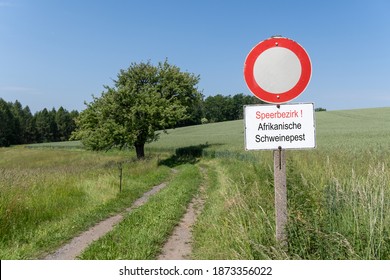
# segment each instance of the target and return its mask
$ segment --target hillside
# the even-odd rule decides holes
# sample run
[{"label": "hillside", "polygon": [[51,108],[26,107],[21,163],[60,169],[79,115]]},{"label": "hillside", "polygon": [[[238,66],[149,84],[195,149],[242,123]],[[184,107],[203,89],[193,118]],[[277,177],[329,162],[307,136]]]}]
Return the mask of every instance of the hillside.
[{"label": "hillside", "polygon": [[[385,108],[363,109],[351,110],[333,111],[317,112],[315,116],[316,120],[317,149],[333,149],[339,147],[345,149],[388,148],[390,144],[388,140],[390,137],[390,107]],[[233,149],[237,151],[244,151],[244,124],[242,120],[227,122],[215,123],[186,127],[168,130],[168,134],[160,133],[160,140],[147,146],[152,149],[173,149],[181,147],[196,145],[200,145],[208,143],[212,149]]]},{"label": "hillside", "polygon": [[[316,112],[315,116],[316,122],[316,133],[317,149],[332,149],[338,147],[350,149],[385,148],[390,147],[387,143],[390,136],[390,107],[380,108],[345,110]],[[167,133],[160,132],[160,137],[158,141],[146,145],[149,151],[172,151],[177,148],[208,144],[208,149],[219,150],[234,150],[238,152],[245,152],[244,145],[244,124],[243,120],[230,121],[191,126],[167,130]],[[64,142],[35,144],[27,145],[31,147],[76,148],[82,148],[79,141]]]}]

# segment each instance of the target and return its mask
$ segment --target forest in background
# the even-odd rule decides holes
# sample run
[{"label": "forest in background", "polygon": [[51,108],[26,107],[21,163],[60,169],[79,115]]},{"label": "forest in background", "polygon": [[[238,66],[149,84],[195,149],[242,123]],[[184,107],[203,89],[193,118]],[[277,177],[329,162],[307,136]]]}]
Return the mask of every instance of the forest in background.
[{"label": "forest in background", "polygon": [[[53,108],[49,110],[46,108],[33,114],[28,106],[24,106],[17,100],[14,102],[7,102],[0,97],[0,147],[6,147],[12,145],[51,142],[68,141],[72,133],[76,127],[76,120],[79,115],[77,110],[68,111],[61,106],[57,109]],[[185,121],[180,122],[178,125],[180,127],[199,124],[219,122],[242,119],[243,117],[243,105],[263,103],[254,96],[240,94],[224,96],[220,94],[203,98],[201,103],[196,105],[188,110],[190,117]]]},{"label": "forest in background", "polygon": [[45,108],[42,110],[32,114],[28,106],[23,107],[23,106],[19,101],[11,102],[7,102],[0,98],[0,147],[4,147],[12,145],[34,143],[52,142],[65,141],[69,140],[71,134],[76,127],[75,120],[79,114],[78,111],[74,110],[70,112],[62,107],[57,110],[54,108],[50,110]]}]

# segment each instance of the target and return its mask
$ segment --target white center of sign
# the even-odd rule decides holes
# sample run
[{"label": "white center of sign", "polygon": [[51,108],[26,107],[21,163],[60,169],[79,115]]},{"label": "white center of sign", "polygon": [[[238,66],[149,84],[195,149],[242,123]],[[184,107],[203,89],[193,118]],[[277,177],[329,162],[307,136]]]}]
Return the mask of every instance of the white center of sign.
[{"label": "white center of sign", "polygon": [[274,47],[264,51],[256,60],[254,66],[254,77],[258,85],[264,90],[273,94],[280,94],[288,91],[294,87],[298,82],[300,78],[302,69],[301,64],[297,56],[289,49],[281,47]]}]

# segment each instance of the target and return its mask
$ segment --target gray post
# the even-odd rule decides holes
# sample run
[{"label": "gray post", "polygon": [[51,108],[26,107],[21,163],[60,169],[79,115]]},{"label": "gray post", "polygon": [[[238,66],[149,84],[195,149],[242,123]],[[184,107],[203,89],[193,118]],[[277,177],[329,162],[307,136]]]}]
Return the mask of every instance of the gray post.
[{"label": "gray post", "polygon": [[287,246],[287,234],[285,229],[287,222],[287,198],[286,175],[286,151],[279,147],[279,149],[273,151],[274,155],[274,177],[275,199],[275,204],[276,226],[276,240],[283,246]]}]

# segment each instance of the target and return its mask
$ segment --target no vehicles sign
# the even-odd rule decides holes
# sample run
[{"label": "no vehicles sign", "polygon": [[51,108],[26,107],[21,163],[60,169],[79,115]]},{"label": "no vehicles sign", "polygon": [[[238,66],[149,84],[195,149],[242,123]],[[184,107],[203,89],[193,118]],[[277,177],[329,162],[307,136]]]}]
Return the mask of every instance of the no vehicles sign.
[{"label": "no vehicles sign", "polygon": [[250,105],[244,107],[245,121],[245,146],[246,150],[261,150],[292,149],[315,148],[315,134],[314,107],[314,103],[302,103],[300,104],[264,105]]},{"label": "no vehicles sign", "polygon": [[255,96],[268,103],[280,104],[288,102],[300,95],[309,83],[311,76],[311,62],[309,57],[304,48],[294,41],[290,39],[282,37],[273,37],[261,42],[252,49],[245,60],[244,69],[244,77],[248,87]]}]

